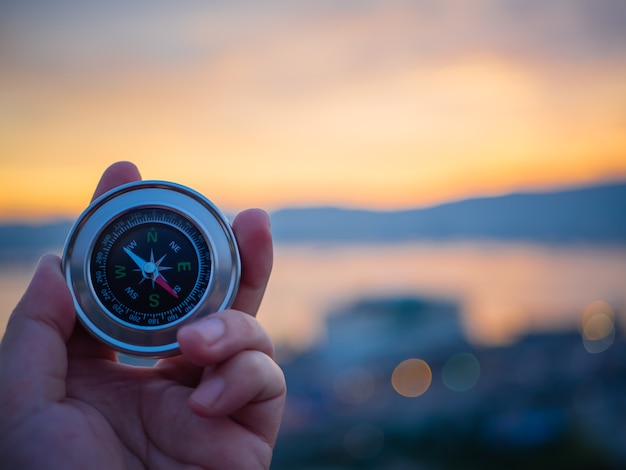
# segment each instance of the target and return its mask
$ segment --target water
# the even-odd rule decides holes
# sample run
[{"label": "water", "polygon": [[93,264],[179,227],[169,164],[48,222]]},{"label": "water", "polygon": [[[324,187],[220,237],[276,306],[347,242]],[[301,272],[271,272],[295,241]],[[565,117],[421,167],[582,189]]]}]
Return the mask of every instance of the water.
[{"label": "water", "polygon": [[[269,287],[258,317],[276,342],[297,350],[303,350],[325,338],[325,316],[362,297],[411,296],[449,300],[458,303],[464,333],[472,343],[491,345],[510,343],[527,332],[567,328],[576,328],[587,306],[598,300],[606,301],[620,314],[626,309],[626,247],[524,244],[520,243],[447,242],[443,243],[416,243],[381,245],[283,245],[276,246],[274,268]],[[8,317],[26,287],[34,268],[32,263],[0,264],[0,331],[4,330]]]},{"label": "water", "polygon": [[273,276],[260,316],[277,341],[286,342],[295,347],[305,347],[324,336],[324,318],[330,311],[362,297],[416,296],[451,300],[458,303],[465,334],[473,343],[496,344],[508,343],[528,331],[575,327],[587,306],[597,300],[606,300],[616,309],[623,309],[626,304],[626,249],[622,247],[556,246],[529,244],[458,242],[454,243],[415,243],[398,245],[314,246],[281,246],[277,248]]}]

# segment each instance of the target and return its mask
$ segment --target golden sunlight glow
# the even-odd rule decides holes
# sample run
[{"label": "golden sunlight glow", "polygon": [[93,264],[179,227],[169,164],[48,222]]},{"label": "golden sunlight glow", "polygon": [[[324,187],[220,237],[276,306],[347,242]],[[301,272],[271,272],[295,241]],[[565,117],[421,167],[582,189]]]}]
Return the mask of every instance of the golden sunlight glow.
[{"label": "golden sunlight glow", "polygon": [[[533,55],[506,54],[493,43],[478,41],[488,30],[472,30],[464,14],[481,24],[480,12],[442,6],[436,15],[416,12],[405,5],[382,3],[358,14],[336,13],[283,17],[284,13],[215,17],[180,9],[166,29],[151,16],[130,20],[116,33],[99,25],[91,38],[74,24],[50,23],[31,30],[8,26],[9,52],[0,55],[0,64],[6,72],[0,82],[3,110],[0,119],[0,218],[24,218],[76,214],[84,207],[102,170],[116,159],[136,162],[146,178],[173,180],[194,187],[230,210],[259,205],[271,209],[284,205],[323,204],[377,207],[386,209],[427,205],[458,198],[589,182],[626,175],[626,135],[624,118],[626,60],[602,58],[588,62],[549,61]],[[430,52],[411,49],[412,45],[439,43],[453,49]],[[449,42],[460,31],[478,39],[465,45]],[[173,56],[146,52],[166,45],[173,47]],[[106,39],[120,41],[116,34],[130,42],[122,48],[107,45]],[[86,51],[90,43],[100,54]]]}]

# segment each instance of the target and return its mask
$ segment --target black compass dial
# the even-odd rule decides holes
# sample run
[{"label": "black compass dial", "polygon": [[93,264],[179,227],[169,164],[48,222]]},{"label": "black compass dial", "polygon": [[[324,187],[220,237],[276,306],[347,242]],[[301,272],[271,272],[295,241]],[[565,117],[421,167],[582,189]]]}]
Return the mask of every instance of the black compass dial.
[{"label": "black compass dial", "polygon": [[205,240],[192,222],[174,211],[161,208],[145,208],[122,215],[108,224],[97,239],[90,264],[91,277],[97,297],[107,311],[118,319],[132,325],[160,327],[179,320],[192,310],[204,294],[209,284],[211,269],[211,257],[209,248]]}]

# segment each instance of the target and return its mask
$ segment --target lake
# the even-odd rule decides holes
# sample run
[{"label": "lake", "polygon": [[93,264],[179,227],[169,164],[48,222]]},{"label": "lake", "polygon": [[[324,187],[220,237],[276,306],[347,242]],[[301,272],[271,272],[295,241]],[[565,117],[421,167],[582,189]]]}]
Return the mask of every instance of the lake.
[{"label": "lake", "polygon": [[[303,350],[324,339],[326,316],[364,297],[372,298],[402,296],[448,300],[458,303],[464,333],[470,342],[479,345],[508,344],[527,332],[569,328],[576,328],[586,308],[598,299],[607,302],[617,314],[624,314],[626,306],[626,246],[549,245],[520,243],[457,241],[458,242],[354,245],[340,244],[280,244],[275,249],[274,272],[258,317],[276,342],[296,350]],[[8,316],[26,287],[34,268],[30,263],[0,265],[0,331],[4,331]]]}]

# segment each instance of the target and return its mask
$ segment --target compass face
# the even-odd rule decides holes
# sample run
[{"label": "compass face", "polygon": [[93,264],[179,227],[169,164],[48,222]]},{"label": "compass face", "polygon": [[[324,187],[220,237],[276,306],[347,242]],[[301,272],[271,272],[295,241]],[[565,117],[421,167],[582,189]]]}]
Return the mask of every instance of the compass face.
[{"label": "compass face", "polygon": [[208,287],[211,271],[211,253],[206,241],[193,223],[175,212],[166,209],[155,208],[137,210],[114,219],[98,237],[91,257],[90,270],[91,279],[95,281],[94,289],[98,298],[106,310],[122,321],[130,325],[149,326],[162,326],[179,320],[191,311],[204,295]]},{"label": "compass face", "polygon": [[95,201],[78,219],[68,238],[63,258],[64,272],[72,293],[78,317],[89,331],[108,345],[123,352],[145,356],[160,357],[177,353],[176,332],[182,325],[197,318],[231,306],[237,290],[240,273],[240,261],[233,233],[225,218],[210,201],[188,188],[172,183],[149,181],[129,184],[113,190]]}]

